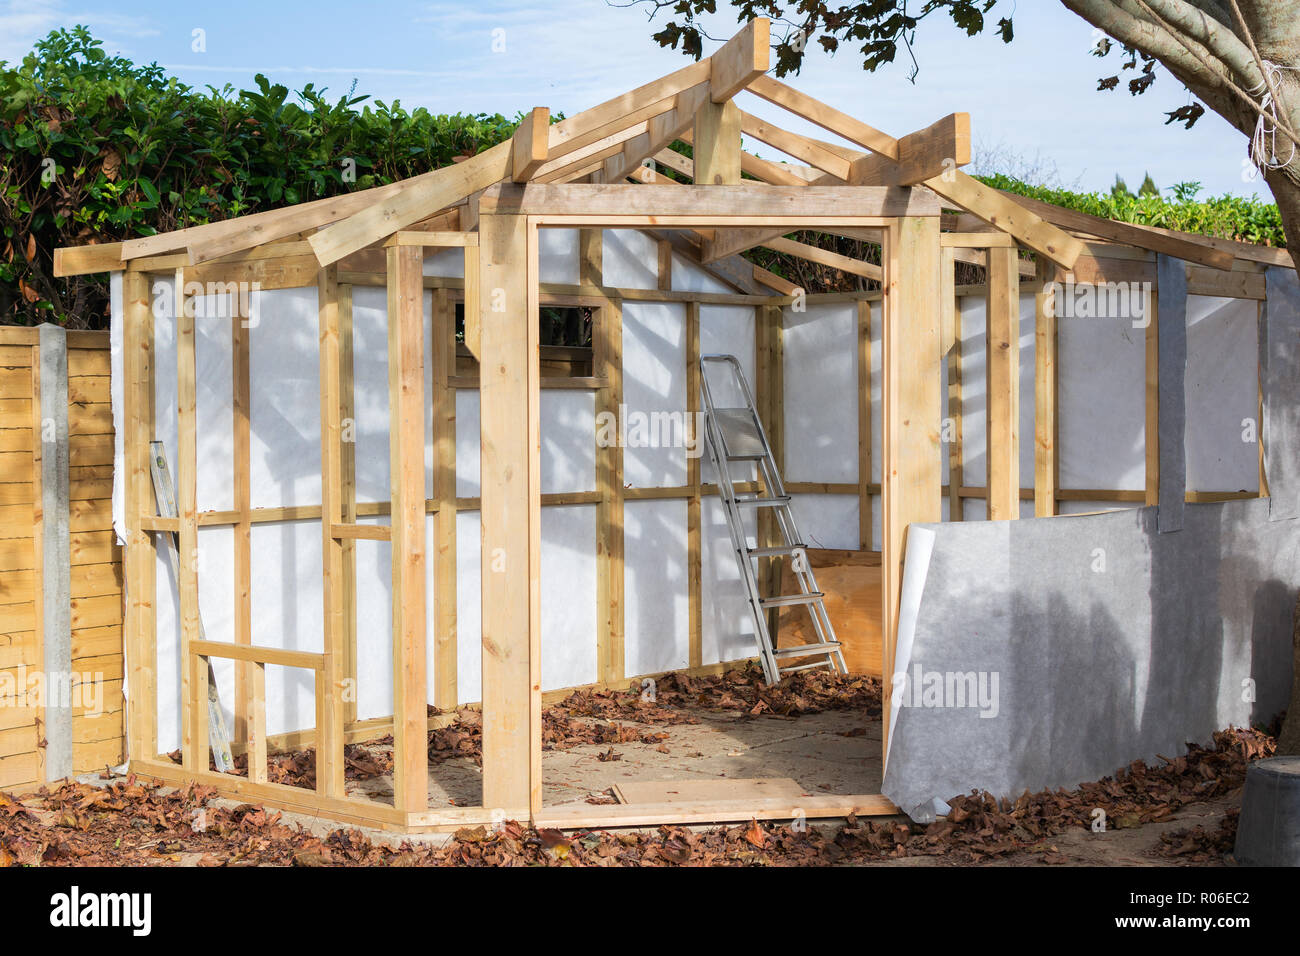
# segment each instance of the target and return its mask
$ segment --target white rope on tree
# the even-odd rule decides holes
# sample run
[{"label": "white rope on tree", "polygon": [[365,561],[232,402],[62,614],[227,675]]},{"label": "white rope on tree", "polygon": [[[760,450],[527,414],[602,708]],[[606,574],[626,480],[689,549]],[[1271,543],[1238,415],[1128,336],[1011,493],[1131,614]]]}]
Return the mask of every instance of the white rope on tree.
[{"label": "white rope on tree", "polygon": [[[1254,96],[1262,95],[1260,102],[1263,112],[1259,117],[1251,141],[1249,154],[1252,163],[1260,170],[1276,170],[1286,167],[1295,159],[1297,150],[1295,142],[1291,140],[1291,151],[1285,162],[1278,159],[1276,147],[1278,107],[1269,90],[1278,88],[1282,79],[1282,70],[1300,72],[1300,67],[1288,67],[1279,65],[1267,60],[1261,60],[1266,79],[1249,92]],[[1270,112],[1272,117],[1271,122],[1268,116]]]}]

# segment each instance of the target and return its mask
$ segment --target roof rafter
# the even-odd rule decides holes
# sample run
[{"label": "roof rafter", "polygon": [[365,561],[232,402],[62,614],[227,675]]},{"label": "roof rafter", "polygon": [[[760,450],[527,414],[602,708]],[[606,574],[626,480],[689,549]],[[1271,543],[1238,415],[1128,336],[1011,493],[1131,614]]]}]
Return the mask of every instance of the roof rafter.
[{"label": "roof rafter", "polygon": [[587,168],[603,168],[604,160],[620,152],[627,141],[645,132],[649,122],[642,121],[545,164],[536,171],[531,181],[542,183],[561,182],[580,176],[582,170],[591,171]]},{"label": "roof rafter", "polygon": [[[704,96],[720,102],[769,68],[768,22],[761,18],[750,23],[706,61],[677,72],[569,119],[548,130],[548,156],[560,157],[592,141],[637,123],[627,115],[636,110],[657,110],[667,97],[675,96],[672,108],[649,117],[647,132],[630,139],[619,153],[606,160],[607,181],[621,181],[626,171],[669,144],[681,129],[690,124]],[[503,143],[454,167],[438,170],[417,187],[406,189],[379,205],[362,210],[312,236],[310,241],[322,266],[383,239],[418,220],[434,214],[463,197],[513,176],[513,142]]]},{"label": "roof rafter", "polygon": [[[775,185],[796,186],[810,185],[810,181],[793,170],[802,168],[763,159],[745,150],[741,150],[741,170],[764,183]],[[664,149],[655,154],[654,160],[659,163],[694,180],[694,165],[693,160],[669,149]],[[693,134],[689,130],[678,138],[693,146]]]},{"label": "roof rafter", "polygon": [[509,177],[512,169],[513,141],[507,140],[455,166],[445,167],[426,175],[430,178],[378,204],[369,207],[313,235],[310,240],[321,265],[329,265],[453,204],[465,197]]},{"label": "roof rafter", "polygon": [[[1011,203],[956,168],[955,163],[962,153],[960,113],[953,115],[914,135],[918,138],[906,159],[909,164],[940,162],[941,168],[922,183],[936,193],[970,212],[1068,269],[1084,250],[1079,240],[1024,208]],[[904,154],[901,142],[769,77],[761,77],[749,86],[751,92],[831,132],[877,153],[867,168],[881,171],[888,178],[914,178],[920,168],[899,170]],[[705,257],[742,251],[730,242],[705,253]],[[948,150],[936,140],[941,135],[951,135],[954,141]],[[966,127],[966,155],[970,151]]]},{"label": "roof rafter", "polygon": [[[122,259],[126,261],[176,252],[192,246],[207,244],[205,251],[207,258],[216,258],[277,240],[342,219],[375,203],[400,192],[410,180],[347,194],[252,214],[235,219],[189,227],[167,233],[127,240],[121,243]],[[240,237],[240,243],[227,248],[221,242],[235,236]]]},{"label": "roof rafter", "polygon": [[849,115],[770,77],[762,76],[749,84],[748,91],[754,94],[868,150],[896,160],[898,156],[898,145],[897,140]]},{"label": "roof rafter", "polygon": [[695,112],[709,97],[709,83],[702,83],[677,95],[673,109],[650,120],[645,132],[629,140],[620,151],[604,162],[604,180],[608,183],[616,183],[625,178],[630,171],[660,150],[668,146],[693,124]]},{"label": "roof rafter", "polygon": [[1129,224],[1102,218],[1010,193],[1000,193],[1010,202],[1036,213],[1051,222],[1068,229],[1079,231],[1161,252],[1191,262],[1223,270],[1231,270],[1235,256],[1232,252],[1218,249],[1173,235],[1163,235]]},{"label": "roof rafter", "polygon": [[560,157],[612,133],[666,112],[672,108],[677,94],[708,80],[710,73],[710,61],[702,60],[568,118],[550,127],[550,156]]},{"label": "roof rafter", "polygon": [[[879,266],[803,243],[778,237],[763,243],[763,247],[876,281],[883,281],[883,273]],[[629,177],[645,184],[676,185],[680,184],[648,167],[642,166]],[[714,238],[715,230],[699,229],[693,231],[706,240]],[[688,175],[693,174],[693,165],[690,159],[681,157],[686,165],[683,169],[689,169]],[[755,278],[769,288],[775,289],[779,287],[754,274]],[[720,261],[715,259],[713,263],[697,263],[706,270]],[[701,251],[692,244],[694,259],[699,260]],[[729,256],[727,260],[737,260],[739,256]],[[799,181],[796,185],[807,186],[807,182]],[[750,265],[747,260],[740,260]]]},{"label": "roof rafter", "polygon": [[686,232],[678,230],[645,230],[650,236],[669,242],[675,252],[688,260],[707,274],[746,294],[764,294],[766,289],[757,282],[752,268],[753,264],[739,257],[735,257],[709,264],[704,264],[699,261],[699,248]]},{"label": "roof rafter", "polygon": [[994,227],[1013,236],[1022,244],[1044,255],[1068,270],[1085,250],[1080,240],[959,170],[954,170],[949,174],[944,174],[926,181],[925,185],[944,198],[967,210]]},{"label": "roof rafter", "polygon": [[895,161],[879,155],[859,155],[854,158],[850,179],[855,184],[894,185],[918,185],[971,162],[970,118],[968,113],[952,113],[923,129],[906,135],[899,140],[899,159]]},{"label": "roof rafter", "polygon": [[811,139],[786,130],[742,111],[741,116],[743,133],[789,155],[799,159],[846,183],[850,179],[851,163],[845,157]]},{"label": "roof rafter", "polygon": [[776,238],[763,243],[763,247],[768,249],[851,274],[876,281],[883,281],[883,271],[880,266],[804,243],[783,238]]}]

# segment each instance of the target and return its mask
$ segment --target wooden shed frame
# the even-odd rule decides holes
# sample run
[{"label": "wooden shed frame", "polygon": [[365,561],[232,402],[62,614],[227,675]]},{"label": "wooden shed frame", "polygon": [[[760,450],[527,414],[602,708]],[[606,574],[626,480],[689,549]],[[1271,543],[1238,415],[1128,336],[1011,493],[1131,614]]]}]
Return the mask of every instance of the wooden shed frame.
[{"label": "wooden shed frame", "polygon": [[[993,521],[1020,515],[1018,302],[1022,279],[1038,293],[1036,514],[1050,516],[1071,493],[1094,500],[1104,492],[1058,489],[1055,460],[1054,340],[1050,285],[1054,279],[1153,276],[1155,251],[1186,260],[1192,290],[1262,299],[1263,266],[1291,264],[1280,251],[1112,222],[1001,194],[960,172],[970,158],[969,119],[959,113],[897,140],[766,75],[770,67],[768,21],[753,20],[712,56],[553,125],[546,109],[533,110],[510,140],[455,165],[391,185],[131,241],[57,250],[57,274],[123,273],[126,644],[130,769],[174,785],[195,781],[228,796],[351,823],[420,833],[518,818],[554,828],[790,818],[788,802],[743,800],[646,806],[543,806],[541,780],[539,372],[538,306],[544,301],[602,307],[590,381],[599,407],[617,407],[621,391],[619,310],[636,291],[606,288],[600,277],[600,228],[634,227],[660,238],[660,258],[683,254],[738,290],[736,296],[662,291],[661,300],[688,301],[688,370],[697,352],[700,301],[742,302],[779,311],[803,292],[736,255],[760,244],[879,281],[880,291],[824,299],[882,302],[883,483],[872,487],[869,466],[851,489],[864,503],[863,547],[871,546],[871,494],[883,495],[883,674],[891,675],[907,526],[939,520],[945,493],[959,519],[963,497],[985,497]],[[197,512],[194,317],[178,309],[179,519],[154,515],[148,449],[154,430],[152,276],[188,282],[256,282],[263,289],[317,286],[319,299],[322,505],[318,508],[250,508],[248,332],[232,321],[236,443],[234,512]],[[444,596],[455,591],[455,568],[438,574],[431,607],[425,584],[425,518],[435,514],[435,547],[454,546],[456,507],[454,448],[454,299],[464,297],[465,343],[480,362],[481,416],[483,805],[428,809],[426,615],[433,613],[442,653]],[[392,805],[345,795],[343,745],[382,728],[358,719],[341,691],[356,665],[348,550],[361,537],[392,542],[394,698],[394,796]],[[350,362],[350,289],[360,284],[387,287],[391,470],[391,527],[362,524],[345,479],[349,449],[341,440]],[[248,548],[254,522],[319,518],[324,552],[324,650],[320,653],[261,648],[252,644]],[[962,487],[959,450],[947,489],[941,481],[941,372],[961,380],[953,265],[960,260],[988,268],[988,488]],[[303,668],[315,675],[316,730],[297,739],[317,745],[316,792],[266,781],[265,667]],[[180,535],[183,765],[158,755],[156,712],[155,534]],[[195,553],[199,526],[233,526],[236,540],[235,642],[200,641]],[[237,661],[237,731],[252,769],[242,778],[208,770],[207,662],[217,657]],[[538,281],[538,229],[561,226],[582,229],[582,280],[577,287],[553,287]],[[622,465],[613,457],[597,460],[598,554],[621,569]],[[744,113],[732,98],[746,90],[853,144],[839,145],[790,132]],[[809,818],[896,813],[896,807],[877,793],[808,797],[799,809]],[[879,242],[882,267],[782,238],[797,227]],[[423,276],[427,249],[464,249],[464,283]],[[424,395],[423,293],[434,288],[433,395]],[[624,681],[617,626],[599,649],[601,677]],[[769,368],[780,353],[780,323],[758,322],[758,363]],[[424,446],[426,415],[435,421],[434,496],[425,499]],[[741,150],[743,133],[807,164],[773,163]],[[603,616],[621,612],[621,575],[603,576]],[[1148,333],[1148,421],[1158,410],[1153,322]],[[697,462],[685,490],[698,533],[700,480]],[[435,699],[455,705],[454,667],[434,687]],[[1158,461],[1148,443],[1148,504],[1158,492]],[[694,179],[686,186],[656,172],[651,160]],[[667,149],[678,138],[693,143],[694,161]],[[870,416],[857,437],[869,465]],[[688,401],[698,403],[698,379],[688,371]],[[697,545],[687,577],[699,578]]]}]

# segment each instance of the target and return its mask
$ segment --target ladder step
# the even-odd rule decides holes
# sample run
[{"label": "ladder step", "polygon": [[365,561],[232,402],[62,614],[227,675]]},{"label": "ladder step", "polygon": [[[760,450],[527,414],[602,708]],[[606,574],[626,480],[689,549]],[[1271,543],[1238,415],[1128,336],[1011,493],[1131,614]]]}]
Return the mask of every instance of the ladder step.
[{"label": "ladder step", "polygon": [[800,543],[796,544],[771,547],[751,548],[746,549],[749,556],[755,558],[779,556],[784,556],[792,554],[798,550],[806,550],[806,545]]},{"label": "ladder step", "polygon": [[779,673],[782,675],[794,673],[800,671],[829,667],[834,671],[839,669],[829,657],[826,660],[813,663],[784,668],[779,668]]},{"label": "ladder step", "polygon": [[811,592],[806,594],[788,595],[764,598],[760,598],[760,603],[764,608],[811,604],[821,601],[825,595],[821,592]]},{"label": "ladder step", "polygon": [[840,649],[842,645],[837,641],[815,644],[801,645],[778,649],[774,653],[775,658],[792,657],[800,657],[834,653]]},{"label": "ladder step", "polygon": [[776,496],[761,496],[749,494],[735,496],[734,501],[739,505],[747,505],[757,507],[781,507],[788,506],[791,500],[790,495]]},{"label": "ladder step", "polygon": [[753,408],[745,406],[732,408],[713,408],[710,415],[722,440],[723,451],[727,457],[756,458],[767,456],[769,449],[758,426],[758,419]]},{"label": "ladder step", "polygon": [[749,454],[728,454],[724,456],[727,462],[747,462],[760,461],[767,457],[766,452],[760,452]]}]

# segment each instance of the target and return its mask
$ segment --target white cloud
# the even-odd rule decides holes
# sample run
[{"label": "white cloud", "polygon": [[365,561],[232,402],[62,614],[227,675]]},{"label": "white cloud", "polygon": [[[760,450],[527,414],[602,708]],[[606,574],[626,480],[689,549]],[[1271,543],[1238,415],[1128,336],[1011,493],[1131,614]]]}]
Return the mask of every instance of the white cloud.
[{"label": "white cloud", "polygon": [[413,77],[445,80],[464,77],[455,71],[438,71],[351,66],[323,66],[301,65],[259,66],[203,65],[187,64],[160,64],[164,70],[175,72],[197,72],[237,74],[249,78],[261,73],[270,76],[282,74],[312,74],[356,76],[371,75],[390,77]]},{"label": "white cloud", "polygon": [[107,47],[115,51],[125,50],[120,41],[125,38],[144,38],[158,35],[159,31],[145,18],[111,12],[89,11],[79,8],[70,8],[61,0],[3,0],[0,4],[0,61],[18,63],[30,52],[35,43],[57,27],[69,28],[79,24],[88,26],[97,37],[104,40]]}]

